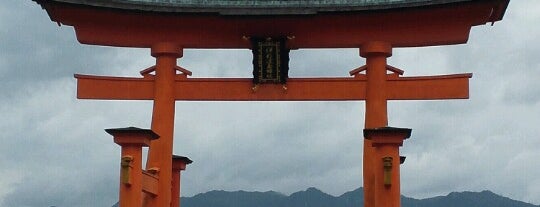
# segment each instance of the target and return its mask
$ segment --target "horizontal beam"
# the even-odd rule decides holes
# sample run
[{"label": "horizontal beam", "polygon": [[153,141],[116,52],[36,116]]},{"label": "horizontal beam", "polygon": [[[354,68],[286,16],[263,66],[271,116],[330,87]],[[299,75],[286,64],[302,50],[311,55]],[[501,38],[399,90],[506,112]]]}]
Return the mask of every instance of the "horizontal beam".
[{"label": "horizontal beam", "polygon": [[365,97],[365,81],[355,81],[351,78],[314,78],[310,79],[288,79],[286,91],[281,84],[263,84],[259,85],[256,91],[252,90],[253,84],[251,79],[191,79],[187,81],[176,81],[176,100],[222,101],[311,101],[326,100],[330,101],[349,100],[355,100],[361,97]]},{"label": "horizontal beam", "polygon": [[154,196],[158,195],[158,178],[154,175],[148,172],[144,171],[142,173],[142,191],[146,193],[150,194]]},{"label": "horizontal beam", "polygon": [[[187,101],[340,101],[365,100],[366,94],[366,81],[364,76],[356,78],[292,78],[288,79],[286,91],[282,85],[268,84],[262,84],[254,92],[251,79],[247,78],[177,78],[175,82],[175,99]],[[396,78],[389,75],[387,86],[388,100],[425,100],[448,99],[465,99],[469,97],[469,79],[473,76],[469,74],[458,74],[456,75],[413,77],[400,77]],[[153,100],[153,78],[128,78],[82,75],[75,75],[78,81],[77,96],[80,99],[136,100]]]},{"label": "horizontal beam", "polygon": [[75,77],[77,80],[77,98],[82,99],[96,99],[119,100],[153,100],[154,81],[153,78],[130,78],[120,77],[98,76],[82,75],[76,74]]},{"label": "horizontal beam", "polygon": [[400,77],[392,80],[388,80],[388,86],[387,95],[389,100],[429,100],[452,99],[469,99],[469,79],[473,77],[471,73],[467,73],[465,74],[446,75],[436,76],[414,77]]},{"label": "horizontal beam", "polygon": [[184,48],[251,48],[249,41],[244,41],[243,36],[264,37],[292,36],[296,37],[287,43],[290,48],[356,48],[363,44],[374,40],[389,42],[394,47],[413,47],[465,43],[468,39],[471,26],[484,24],[492,20],[497,3],[503,5],[503,1],[492,0],[490,1],[464,1],[459,3],[420,7],[409,7],[396,10],[359,11],[355,12],[327,12],[305,16],[287,15],[246,17],[238,16],[222,16],[211,13],[200,13],[195,15],[190,13],[168,13],[131,11],[125,10],[119,11],[94,7],[52,3],[48,1],[46,8],[53,21],[74,27],[78,41],[84,44],[148,48],[165,40],[176,43]]}]

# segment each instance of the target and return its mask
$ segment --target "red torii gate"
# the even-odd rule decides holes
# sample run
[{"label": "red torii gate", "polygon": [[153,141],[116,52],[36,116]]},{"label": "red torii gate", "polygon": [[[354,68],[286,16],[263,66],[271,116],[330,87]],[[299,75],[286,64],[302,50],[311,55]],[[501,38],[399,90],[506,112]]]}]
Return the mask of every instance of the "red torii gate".
[{"label": "red torii gate", "polygon": [[[210,1],[211,6],[200,4],[188,4],[189,1],[164,2],[153,4],[146,1],[135,1],[119,0],[114,2],[75,0],[34,0],[44,7],[53,21],[74,27],[79,41],[85,44],[151,48],[151,53],[156,59],[156,66],[142,71],[143,78],[132,78],[80,75],[75,75],[78,81],[77,97],[82,99],[153,100],[154,104],[151,129],[161,138],[151,141],[146,171],[159,171],[152,196],[146,197],[144,206],[166,207],[176,202],[178,195],[172,195],[172,154],[174,122],[174,108],[176,100],[227,101],[269,101],[366,100],[364,158],[365,207],[399,206],[399,164],[394,169],[386,168],[395,164],[399,146],[411,131],[387,127],[387,100],[416,100],[468,98],[468,81],[472,74],[417,77],[400,77],[402,71],[387,65],[386,59],[392,55],[392,48],[466,43],[471,26],[500,21],[510,0],[426,0],[410,3],[406,1],[365,3],[340,4],[324,5],[324,1],[311,1],[319,6],[293,5],[284,1],[281,6],[269,3],[229,6],[218,0]],[[268,37],[283,36],[291,37],[288,48],[360,48],[360,56],[366,58],[366,66],[350,72],[355,77],[345,78],[289,78],[286,90],[280,85],[262,85],[253,92],[251,79],[231,78],[188,78],[191,72],[177,66],[176,62],[182,55],[184,48],[250,48],[249,42],[242,38],[248,36]],[[392,176],[384,171],[384,188],[381,175],[383,163],[386,170],[393,172]],[[397,179],[397,185],[388,184],[391,177]],[[385,156],[383,161],[373,156]],[[130,198],[120,197],[121,202]]]},{"label": "red torii gate", "polygon": [[[141,78],[134,78],[82,75],[75,75],[78,81],[77,90],[77,99],[134,100],[154,100],[154,107],[152,123],[152,130],[171,138],[162,139],[153,141],[149,153],[147,168],[159,166],[161,172],[169,172],[168,158],[172,152],[172,135],[174,127],[174,101],[329,101],[366,100],[365,128],[369,129],[383,127],[388,125],[386,104],[387,100],[424,100],[447,99],[466,99],[469,95],[469,85],[468,81],[473,75],[469,73],[464,74],[416,77],[399,77],[399,73],[387,74],[386,57],[390,55],[390,48],[388,44],[381,42],[373,42],[361,48],[361,54],[367,58],[367,65],[351,72],[354,77],[348,78],[289,78],[286,91],[279,85],[262,85],[254,92],[252,88],[253,82],[248,78],[188,78],[186,73],[176,74],[176,59],[173,55],[160,56],[160,54],[174,54],[172,49],[169,53],[152,53],[157,59],[155,70],[161,70],[166,72],[156,71],[156,75],[146,75]],[[375,183],[374,176],[371,172],[377,161],[372,157],[374,149],[371,145],[371,140],[365,140],[364,146],[364,188],[367,195]],[[399,195],[399,187],[394,187],[394,191]],[[162,177],[167,175],[160,172],[160,182]],[[365,70],[369,70],[366,74],[359,73]],[[162,47],[173,48],[168,45]],[[174,202],[176,197],[171,198]]]}]

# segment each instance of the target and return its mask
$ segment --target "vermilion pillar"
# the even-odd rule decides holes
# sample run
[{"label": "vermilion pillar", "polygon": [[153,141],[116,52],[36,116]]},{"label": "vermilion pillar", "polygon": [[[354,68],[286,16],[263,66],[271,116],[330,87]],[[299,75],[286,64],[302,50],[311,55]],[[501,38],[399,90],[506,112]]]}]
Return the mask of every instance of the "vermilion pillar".
[{"label": "vermilion pillar", "polygon": [[410,137],[412,129],[387,127],[382,128],[364,129],[364,137],[368,140],[370,140],[374,150],[373,159],[374,185],[374,201],[373,205],[377,207],[400,207],[400,169],[401,159],[399,155],[399,147],[402,146],[404,140]]},{"label": "vermilion pillar", "polygon": [[158,195],[154,197],[149,196],[145,198],[145,206],[150,207],[161,207],[170,206],[171,198],[172,159],[173,145],[174,123],[175,110],[174,83],[176,72],[175,68],[177,59],[182,57],[182,49],[177,45],[173,43],[162,43],[154,45],[151,49],[151,55],[156,58],[154,89],[154,101],[152,123],[152,130],[159,134],[161,138],[152,142],[150,148],[148,156],[147,169],[159,167]]},{"label": "vermilion pillar", "polygon": [[[386,80],[386,69],[387,63],[386,59],[392,55],[392,48],[390,44],[386,42],[374,41],[363,44],[360,49],[360,56],[366,58],[366,63],[367,69],[366,74],[367,78],[366,97],[365,128],[376,128],[388,126],[387,109]],[[371,141],[368,139],[364,139],[363,167],[364,205],[366,207],[375,207],[374,202],[374,172],[373,167],[374,163],[373,156],[374,150]]]},{"label": "vermilion pillar", "polygon": [[192,163],[193,161],[186,157],[182,156],[173,155],[172,158],[172,182],[171,197],[172,195],[171,202],[171,207],[180,207],[180,199],[181,193],[180,195],[181,185],[181,171],[185,170],[187,165]]},{"label": "vermilion pillar", "polygon": [[159,136],[150,130],[131,127],[126,128],[108,129],[104,130],[114,137],[114,142],[121,146],[121,160],[120,183],[119,207],[138,207],[142,206],[142,146],[149,146],[151,141],[157,139]]}]

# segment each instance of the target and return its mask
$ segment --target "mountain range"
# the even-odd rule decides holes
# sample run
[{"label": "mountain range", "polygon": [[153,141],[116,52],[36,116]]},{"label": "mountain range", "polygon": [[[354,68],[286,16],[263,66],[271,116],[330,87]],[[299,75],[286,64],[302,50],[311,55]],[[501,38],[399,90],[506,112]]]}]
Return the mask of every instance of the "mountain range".
[{"label": "mountain range", "polygon": [[[205,193],[198,194],[192,197],[181,197],[181,207],[363,207],[363,189],[359,188],[336,197],[323,192],[315,188],[309,188],[304,191],[296,192],[288,196],[274,191],[259,192],[236,191],[232,192],[219,190],[210,191]],[[487,190],[480,192],[453,192],[445,196],[440,196],[423,199],[417,199],[401,196],[402,207],[540,207],[540,205],[535,205],[501,196]],[[118,207],[117,203],[112,207]]]}]

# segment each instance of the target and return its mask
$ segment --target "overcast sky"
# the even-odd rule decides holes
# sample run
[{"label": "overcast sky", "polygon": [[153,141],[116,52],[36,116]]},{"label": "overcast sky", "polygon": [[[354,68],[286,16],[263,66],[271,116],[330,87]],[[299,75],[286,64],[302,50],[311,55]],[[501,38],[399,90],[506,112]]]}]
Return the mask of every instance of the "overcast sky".
[{"label": "overcast sky", "polygon": [[[29,0],[1,0],[0,5],[0,98],[0,207],[79,206],[83,207],[110,206],[118,200],[118,174],[120,149],[102,129],[131,126],[150,128],[152,104],[148,101],[111,101],[77,100],[74,73],[119,76],[138,76],[139,71],[155,63],[148,49],[131,49],[81,45],[76,41],[73,29],[68,26],[58,27],[37,4]],[[389,104],[389,126],[413,128],[412,136],[401,149],[408,161],[402,166],[402,194],[416,198],[422,198],[446,194],[453,191],[477,191],[488,190],[513,199],[540,204],[540,84],[540,0],[514,0],[510,4],[504,20],[492,26],[485,25],[472,28],[469,44],[439,47],[395,49],[389,63],[406,71],[405,76],[450,74],[472,72],[470,99],[437,101],[394,101]],[[212,190],[278,191],[287,194],[313,187],[336,196],[362,186],[362,134],[364,115],[364,102],[177,102],[174,153],[190,157],[195,161],[182,175],[182,192],[185,197]],[[179,64],[193,72],[195,77],[249,77],[251,73],[251,53],[247,50],[186,50]],[[335,50],[298,50],[291,53],[291,76],[347,76],[349,70],[364,64],[356,49]]]}]

